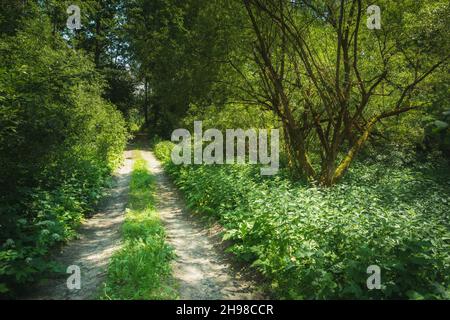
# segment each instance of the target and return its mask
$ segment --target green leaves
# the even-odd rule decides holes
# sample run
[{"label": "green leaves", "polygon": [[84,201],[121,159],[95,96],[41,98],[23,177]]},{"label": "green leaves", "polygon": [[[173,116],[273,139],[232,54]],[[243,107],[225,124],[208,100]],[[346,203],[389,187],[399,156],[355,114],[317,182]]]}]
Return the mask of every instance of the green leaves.
[{"label": "green leaves", "polygon": [[[17,288],[36,279],[38,274],[54,271],[54,267],[49,261],[49,250],[76,236],[75,230],[86,214],[93,210],[100,197],[108,176],[120,163],[127,136],[124,119],[114,106],[102,99],[103,80],[95,70],[93,63],[84,55],[69,48],[63,39],[54,36],[45,15],[34,19],[25,19],[14,35],[0,37],[0,182],[2,189],[0,196],[0,282],[8,288],[7,296],[13,297]],[[2,246],[9,239],[14,240],[14,248],[8,245]]]},{"label": "green leaves", "polygon": [[[422,168],[410,165],[408,169],[376,163],[356,164],[342,184],[326,189],[297,185],[281,177],[263,178],[254,174],[257,167],[243,166],[173,166],[167,156],[171,148],[166,149],[166,143],[155,145],[155,152],[165,161],[167,170],[184,193],[189,205],[193,210],[217,218],[225,229],[223,239],[233,243],[229,250],[240,259],[250,263],[273,283],[272,289],[278,297],[311,299],[352,298],[364,299],[415,298],[422,296],[434,299],[445,298],[444,290],[438,290],[435,283],[446,288],[450,282],[450,253],[448,239],[450,203],[442,200],[450,198],[447,180],[449,175],[431,171],[429,167]],[[382,269],[382,290],[369,291],[366,285],[367,267],[376,264]]]}]

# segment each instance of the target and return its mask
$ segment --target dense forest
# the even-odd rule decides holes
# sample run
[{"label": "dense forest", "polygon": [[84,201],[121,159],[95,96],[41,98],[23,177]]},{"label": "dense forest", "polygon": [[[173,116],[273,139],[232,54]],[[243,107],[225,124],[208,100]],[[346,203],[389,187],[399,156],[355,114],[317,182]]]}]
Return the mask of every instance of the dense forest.
[{"label": "dense forest", "polygon": [[[97,209],[111,183],[111,176],[123,164],[125,147],[137,136],[149,144],[175,186],[182,192],[187,208],[201,220],[220,225],[227,252],[261,279],[259,284],[270,298],[284,299],[450,299],[450,70],[450,4],[444,0],[100,0],[1,0],[0,15],[0,297],[17,298],[26,293],[29,285],[52,273],[65,272],[51,257],[58,249],[77,238],[77,230]],[[171,277],[170,261],[175,257],[165,242],[164,223],[155,222],[155,205],[145,205],[159,196],[142,157],[138,156],[131,179],[130,206],[132,212],[123,226],[124,246],[111,261],[102,299],[170,299],[178,297],[164,279]],[[195,122],[201,121],[204,131],[225,133],[229,129],[279,130],[279,171],[273,176],[260,175],[260,163],[175,164],[173,160],[173,131],[182,127],[193,133]],[[381,269],[381,286],[367,289],[368,267]],[[245,159],[251,158],[251,137],[246,137]],[[227,153],[215,135],[215,154]],[[195,143],[187,147],[195,153]]]}]

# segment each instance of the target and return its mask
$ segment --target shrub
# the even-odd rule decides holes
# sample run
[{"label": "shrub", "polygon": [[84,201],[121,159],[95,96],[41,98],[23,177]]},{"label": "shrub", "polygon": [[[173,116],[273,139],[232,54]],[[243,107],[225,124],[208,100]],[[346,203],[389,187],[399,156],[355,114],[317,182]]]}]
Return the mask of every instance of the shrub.
[{"label": "shrub", "polygon": [[[335,187],[325,189],[301,185],[281,177],[261,178],[257,167],[247,166],[176,166],[167,161],[167,146],[156,145],[155,153],[166,160],[165,166],[175,182],[184,193],[189,207],[196,211],[216,217],[225,228],[224,239],[234,240],[229,250],[241,259],[251,263],[271,281],[274,292],[281,298],[310,299],[359,298],[359,299],[420,298],[450,298],[449,201],[450,196],[448,174],[439,173],[433,168],[422,166],[407,168],[386,167],[380,162],[355,166],[344,181]],[[367,268],[372,265],[379,265],[382,271],[382,290],[367,290]]]},{"label": "shrub", "polygon": [[96,72],[93,64],[89,59],[69,48],[63,40],[52,36],[51,25],[44,18],[25,22],[22,30],[17,35],[0,38],[0,183],[2,190],[0,197],[0,293],[12,297],[25,283],[35,280],[40,273],[59,269],[48,260],[52,248],[63,243],[75,235],[75,229],[101,196],[101,190],[112,170],[120,163],[127,136],[124,120],[115,107],[102,99],[103,80]]},{"label": "shrub", "polygon": [[172,142],[166,141],[155,141],[154,144],[156,146],[154,150],[155,154],[155,156],[159,159],[164,162],[166,162],[170,161],[171,157],[171,151],[173,147],[174,146]]}]

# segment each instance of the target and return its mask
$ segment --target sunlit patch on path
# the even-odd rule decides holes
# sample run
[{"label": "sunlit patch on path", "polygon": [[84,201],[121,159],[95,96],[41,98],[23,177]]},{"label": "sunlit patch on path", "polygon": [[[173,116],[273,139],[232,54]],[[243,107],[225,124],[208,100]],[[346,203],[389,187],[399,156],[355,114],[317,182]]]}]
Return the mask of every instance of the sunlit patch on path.
[{"label": "sunlit patch on path", "polygon": [[263,299],[262,295],[257,291],[255,283],[244,278],[240,274],[235,272],[225,258],[214,246],[214,241],[206,230],[192,220],[185,210],[185,206],[181,197],[164,172],[159,161],[155,157],[152,152],[143,151],[142,156],[147,161],[149,168],[156,178],[158,201],[157,209],[165,225],[168,243],[174,247],[177,257],[173,265],[173,276],[178,282],[180,299],[192,300],[241,299]]}]

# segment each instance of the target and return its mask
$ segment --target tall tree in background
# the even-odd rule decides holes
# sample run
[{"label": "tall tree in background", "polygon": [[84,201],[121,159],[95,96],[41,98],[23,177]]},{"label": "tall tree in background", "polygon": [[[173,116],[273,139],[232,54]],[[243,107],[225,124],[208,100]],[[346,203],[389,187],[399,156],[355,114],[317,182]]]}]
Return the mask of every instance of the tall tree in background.
[{"label": "tall tree in background", "polygon": [[127,115],[129,110],[134,104],[135,81],[129,69],[128,48],[123,28],[125,19],[122,0],[88,0],[78,3],[81,13],[81,30],[67,30],[66,23],[68,17],[67,8],[74,2],[67,0],[62,1],[48,0],[40,1],[40,5],[50,18],[54,34],[63,35],[67,40],[69,45],[78,50],[83,50],[93,60],[98,71],[103,75],[106,82],[104,97],[116,105],[123,114]]},{"label": "tall tree in background", "polygon": [[27,5],[27,1],[21,0],[0,0],[0,36],[11,35],[15,33],[20,24],[23,20],[31,17],[36,16],[37,13],[34,6]]},{"label": "tall tree in background", "polygon": [[[259,103],[276,113],[282,122],[294,167],[308,179],[319,181],[324,185],[331,185],[341,179],[377,125],[383,120],[431,105],[424,97],[428,88],[427,79],[447,65],[449,56],[428,55],[426,48],[414,51],[418,47],[410,47],[409,34],[400,31],[405,21],[395,21],[394,17],[404,17],[409,13],[428,9],[425,1],[407,1],[401,5],[379,1],[384,17],[382,30],[369,30],[366,26],[366,10],[370,3],[361,0],[321,1],[244,0],[243,4],[248,17],[248,24],[252,31],[252,62],[258,73],[257,82],[247,78],[247,92]],[[311,159],[313,152],[321,156],[317,166]],[[241,72],[244,77],[249,75]]]},{"label": "tall tree in background", "polygon": [[136,81],[131,72],[129,65],[128,44],[126,40],[124,25],[125,21],[124,10],[124,1],[120,0],[90,0],[82,3],[81,9],[84,14],[84,26],[75,36],[77,49],[82,49],[92,56],[94,63],[103,75],[107,82],[107,86],[104,97],[119,107],[123,114],[127,115],[130,108],[134,107],[134,93],[136,85]]},{"label": "tall tree in background", "polygon": [[226,91],[217,84],[220,77],[225,53],[226,39],[227,35],[218,26],[221,8],[218,1],[192,0],[185,1],[171,0],[135,0],[126,2],[127,32],[135,70],[142,84],[143,91],[147,91],[148,99],[144,108],[149,110],[149,121],[154,132],[165,137],[169,137],[172,130],[177,127],[191,104],[211,105],[218,93],[222,94]]}]

